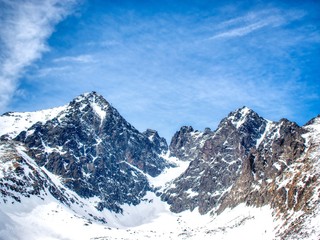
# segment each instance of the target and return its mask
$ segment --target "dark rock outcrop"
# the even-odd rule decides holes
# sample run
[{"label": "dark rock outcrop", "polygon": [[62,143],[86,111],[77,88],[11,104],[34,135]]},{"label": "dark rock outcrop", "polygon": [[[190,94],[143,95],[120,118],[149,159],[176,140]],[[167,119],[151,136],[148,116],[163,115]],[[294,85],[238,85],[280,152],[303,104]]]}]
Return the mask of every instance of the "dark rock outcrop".
[{"label": "dark rock outcrop", "polygon": [[175,133],[171,141],[169,148],[170,152],[170,156],[179,158],[180,160],[185,161],[190,161],[196,158],[205,140],[209,138],[210,136],[211,131],[207,131],[203,133],[197,130],[195,130],[190,126],[184,126],[180,128],[180,130]]},{"label": "dark rock outcrop", "polygon": [[169,164],[158,155],[167,150],[166,142],[154,131],[150,130],[142,134],[131,125],[101,96],[93,92],[82,95],[73,100],[58,116],[44,123],[38,123],[20,134],[14,139],[25,144],[29,150],[28,154],[34,159],[39,166],[43,166],[51,172],[61,177],[64,185],[83,197],[89,197],[98,196],[101,200],[98,206],[99,209],[107,208],[117,212],[120,211],[120,205],[125,203],[137,205],[148,190],[152,190],[145,175],[156,176]]},{"label": "dark rock outcrop", "polygon": [[158,132],[156,130],[148,129],[144,132],[143,131],[143,135],[145,135],[155,147],[154,146],[155,152],[156,150],[158,154],[162,154],[167,152],[168,150],[168,146],[166,141],[165,138],[159,136]]}]

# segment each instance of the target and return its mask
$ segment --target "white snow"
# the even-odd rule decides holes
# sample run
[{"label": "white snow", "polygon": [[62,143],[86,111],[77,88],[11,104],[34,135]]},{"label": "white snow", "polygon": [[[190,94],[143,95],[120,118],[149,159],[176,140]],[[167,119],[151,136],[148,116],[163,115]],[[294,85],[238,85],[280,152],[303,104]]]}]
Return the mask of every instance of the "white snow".
[{"label": "white snow", "polygon": [[186,161],[182,161],[177,158],[173,157],[169,157],[170,153],[171,152],[168,152],[164,155],[160,155],[170,163],[174,164],[177,167],[166,168],[159,176],[155,177],[148,176],[148,179],[151,185],[155,187],[164,187],[168,184],[173,180],[181,175],[188,167],[190,163]]},{"label": "white snow", "polygon": [[250,110],[249,108],[245,107],[240,111],[242,117],[241,118],[236,124],[236,128],[238,129],[246,120],[248,114]]},{"label": "white snow", "polygon": [[236,117],[234,115],[229,118],[230,119],[231,119],[233,125],[238,129],[246,120],[247,116],[250,112],[250,109],[247,107],[243,107],[240,111],[241,118],[238,120],[233,119]]},{"label": "white snow", "polygon": [[4,115],[0,116],[0,136],[6,134],[8,134],[10,138],[14,138],[16,136],[21,132],[26,130],[31,127],[31,126],[37,122],[41,122],[44,123],[49,120],[54,118],[55,117],[61,112],[66,109],[66,106],[61,106],[63,107],[60,107],[44,110],[32,112],[21,112],[9,113],[8,115]]},{"label": "white snow", "polygon": [[257,141],[256,144],[256,148],[258,148],[260,144],[264,139],[265,137],[269,132],[273,125],[273,122],[269,120],[265,120],[267,121],[266,125],[265,130],[261,136]]},{"label": "white snow", "polygon": [[93,221],[89,221],[78,215],[65,206],[55,201],[55,199],[49,197],[44,201],[34,197],[27,199],[23,199],[25,204],[2,205],[0,212],[1,219],[6,220],[0,222],[0,239],[12,240],[17,239],[39,240],[46,239],[70,239],[79,240],[98,239],[103,240],[137,239],[141,240],[186,239],[199,240],[220,239],[229,240],[238,239],[245,234],[247,240],[264,239],[273,239],[275,223],[271,215],[271,211],[268,207],[258,208],[246,207],[245,205],[241,205],[231,210],[227,210],[219,216],[200,215],[197,210],[191,212],[187,211],[179,214],[175,214],[170,212],[167,205],[159,200],[154,194],[150,193],[146,196],[153,201],[142,202],[139,206],[124,206],[124,215],[108,213],[107,219],[108,223],[104,224]]},{"label": "white snow", "polygon": [[198,195],[200,193],[192,191],[191,187],[190,190],[189,188],[186,192],[189,196],[190,197],[194,197]]},{"label": "white snow", "polygon": [[99,117],[101,121],[101,125],[106,116],[106,112],[103,108],[102,110],[102,107],[95,102],[91,102],[90,105],[93,109],[95,112]]},{"label": "white snow", "polygon": [[153,142],[154,136],[155,135],[152,135],[148,137],[149,141]]}]

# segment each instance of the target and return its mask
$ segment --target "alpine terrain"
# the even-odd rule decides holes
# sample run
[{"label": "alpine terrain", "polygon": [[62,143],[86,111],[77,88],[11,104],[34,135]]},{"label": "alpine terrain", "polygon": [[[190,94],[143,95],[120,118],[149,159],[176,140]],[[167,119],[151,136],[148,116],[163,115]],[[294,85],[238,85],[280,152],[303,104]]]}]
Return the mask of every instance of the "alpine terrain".
[{"label": "alpine terrain", "polygon": [[173,136],[170,145],[153,129],[140,132],[123,118],[118,111],[99,94],[92,92],[80,95],[65,106],[34,112],[8,112],[0,116],[0,239],[93,239],[97,240],[144,239],[237,239],[241,236],[246,239],[320,239],[320,115],[302,126],[283,118],[276,123],[265,119],[247,107],[239,108],[225,117],[214,131],[207,127],[204,131],[195,130],[190,126],[183,126]]}]

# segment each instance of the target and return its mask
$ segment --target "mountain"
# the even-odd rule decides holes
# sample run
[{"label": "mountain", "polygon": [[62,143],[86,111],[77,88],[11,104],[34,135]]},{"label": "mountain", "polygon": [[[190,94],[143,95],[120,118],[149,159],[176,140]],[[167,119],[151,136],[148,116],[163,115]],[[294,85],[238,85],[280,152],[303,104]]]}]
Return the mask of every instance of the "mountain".
[{"label": "mountain", "polygon": [[278,234],[281,239],[299,239],[303,237],[307,238],[311,238],[311,232],[315,230],[309,222],[315,221],[315,218],[319,218],[320,188],[319,180],[320,172],[319,164],[320,148],[320,137],[319,133],[320,127],[320,118],[317,117],[302,127],[285,119],[280,120],[280,122],[270,124],[266,133],[263,139],[256,149],[253,149],[250,153],[243,161],[241,174],[228,193],[222,197],[221,204],[218,211],[221,212],[227,208],[232,208],[240,203],[244,202],[248,205],[259,207],[266,205],[270,205],[274,210],[274,216],[278,219],[283,220],[283,225],[278,230]]},{"label": "mountain", "polygon": [[213,132],[208,129],[202,133],[195,131],[189,127],[183,127],[174,136],[169,147],[173,155],[191,161],[189,167],[181,176],[174,180],[173,184],[166,189],[162,195],[162,199],[171,205],[171,210],[175,212],[179,212],[187,210],[193,210],[198,206],[200,213],[205,214],[215,207],[226,190],[234,184],[240,174],[241,166],[243,161],[249,153],[251,148],[255,147],[263,137],[267,128],[268,121],[262,118],[256,113],[245,106],[231,113],[221,121],[217,129]]},{"label": "mountain", "polygon": [[[0,116],[0,225],[0,239],[41,239],[45,238],[64,239],[233,239],[246,232],[246,239],[319,239],[320,235],[320,115],[301,127],[285,118],[275,122],[264,119],[251,109],[243,107],[232,112],[221,121],[216,130],[206,128],[202,133],[191,126],[183,126],[174,135],[169,146],[164,138],[160,137],[157,131],[150,129],[140,132],[124,119],[115,108],[96,92],[90,92],[77,97],[65,106],[36,112],[22,113],[9,112]],[[70,231],[58,232],[68,227]],[[49,222],[57,224],[51,226]]]},{"label": "mountain", "polygon": [[283,239],[297,239],[304,235],[307,239],[316,231],[320,233],[308,224],[318,218],[320,193],[319,175],[320,117],[315,118],[302,127],[286,119],[282,119],[278,122],[272,122],[264,119],[250,109],[243,107],[231,113],[221,121],[217,129],[212,132],[207,130],[203,132],[195,131],[190,127],[183,127],[175,134],[169,147],[174,155],[191,161],[186,171],[172,182],[161,194],[161,198],[170,204],[170,209],[177,213],[187,210],[193,210],[197,208],[201,214],[209,213],[220,214],[227,209],[234,208],[243,203],[249,206],[260,207],[268,205],[272,207],[275,219],[282,221],[282,227],[278,227],[276,235]]},{"label": "mountain", "polygon": [[[129,204],[137,205],[145,195],[147,190],[151,190],[146,174],[154,177],[160,174],[163,169],[170,165],[159,155],[167,150],[166,142],[155,131],[151,130],[141,133],[126,121],[102,96],[92,91],[92,93],[84,94],[76,98],[65,107],[59,108],[60,112],[54,110],[55,114],[48,114],[44,121],[37,122],[10,140],[10,133],[2,137],[9,144],[14,141],[23,144],[24,149],[23,154],[27,154],[38,166],[61,178],[63,185],[83,198],[98,197],[100,200],[96,207],[100,210],[105,208],[118,212],[122,211],[120,205]],[[26,114],[4,114],[5,118],[9,116],[15,117],[18,115],[22,116]],[[19,155],[19,152],[14,155]]]}]

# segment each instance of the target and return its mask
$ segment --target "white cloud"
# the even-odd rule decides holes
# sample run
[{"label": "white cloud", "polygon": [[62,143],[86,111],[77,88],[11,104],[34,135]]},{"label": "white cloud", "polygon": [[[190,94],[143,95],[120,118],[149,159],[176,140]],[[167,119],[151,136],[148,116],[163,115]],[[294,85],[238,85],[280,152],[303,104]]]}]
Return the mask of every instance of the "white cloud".
[{"label": "white cloud", "polygon": [[262,28],[266,27],[270,27],[272,28],[281,26],[298,19],[302,18],[306,14],[302,11],[292,11],[282,12],[276,9],[269,9],[261,11],[251,12],[243,16],[234,18],[223,22],[218,25],[217,29],[219,33],[217,33],[208,39],[210,40],[224,38],[240,37],[251,33]]},{"label": "white cloud", "polygon": [[218,34],[210,38],[211,39],[224,38],[228,37],[232,37],[243,36],[248,34],[252,32],[268,25],[268,22],[262,21],[259,22],[251,24],[241,27],[229,30]]},{"label": "white cloud", "polygon": [[68,62],[85,63],[90,63],[94,62],[93,56],[91,55],[80,55],[76,56],[68,56],[54,59],[53,62],[59,63],[60,62]]},{"label": "white cloud", "polygon": [[75,0],[58,1],[60,0],[46,0],[44,1],[32,0],[30,1],[2,1],[1,8],[1,12],[2,16],[0,20],[0,49],[1,53],[0,60],[0,112],[5,109],[16,89],[18,84],[18,80],[25,68],[41,57],[42,53],[48,50],[46,43],[47,38],[51,35],[54,30],[54,26],[66,16],[70,12]]}]

